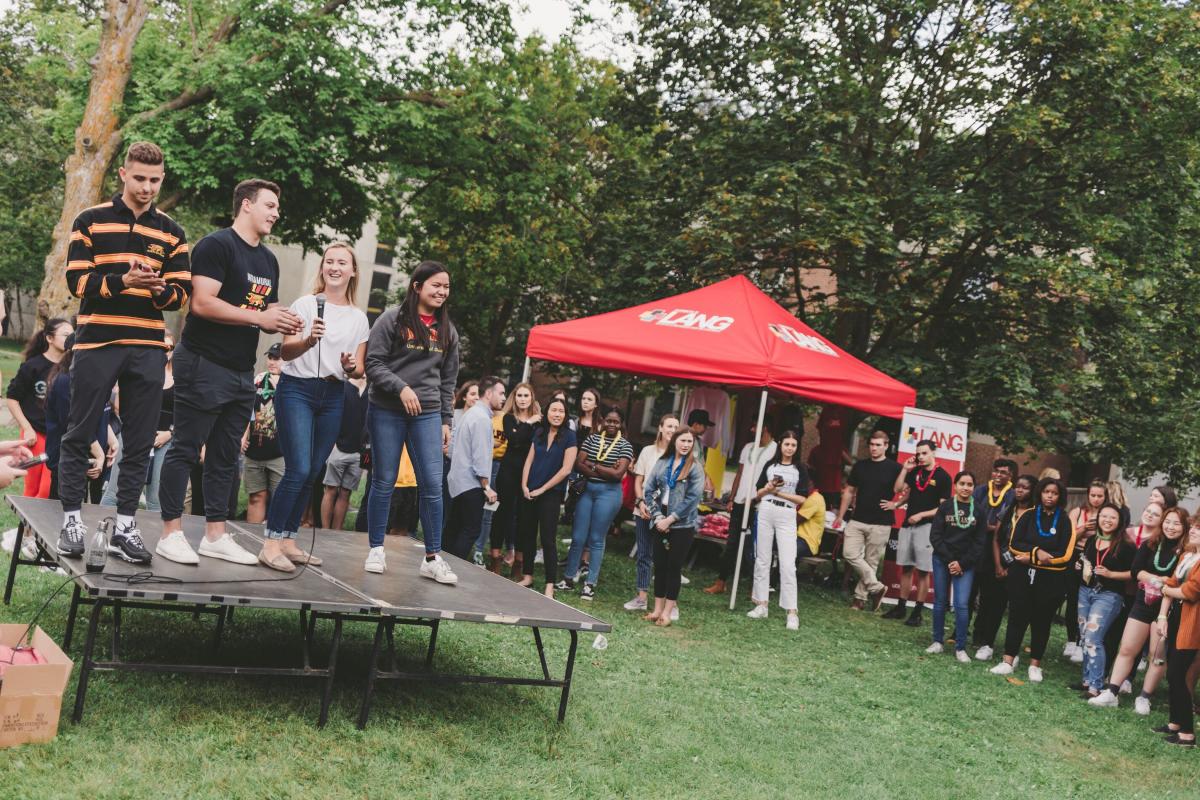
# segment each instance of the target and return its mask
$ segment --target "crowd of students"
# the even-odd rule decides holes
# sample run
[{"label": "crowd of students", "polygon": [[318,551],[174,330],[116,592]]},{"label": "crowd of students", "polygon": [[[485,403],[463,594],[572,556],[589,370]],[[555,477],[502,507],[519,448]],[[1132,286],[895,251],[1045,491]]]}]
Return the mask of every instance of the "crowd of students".
[{"label": "crowd of students", "polygon": [[[245,180],[233,190],[233,225],[204,237],[190,253],[183,229],[153,205],[164,176],[164,158],[156,145],[132,144],[121,169],[122,193],[78,216],[72,230],[66,282],[82,303],[77,320],[51,319],[33,338],[6,395],[22,439],[0,445],[0,483],[16,475],[11,461],[45,452],[48,458],[25,473],[26,495],[61,499],[64,517],[57,550],[65,557],[82,557],[87,531],[79,511],[85,496],[117,507],[110,552],[128,561],[149,565],[155,556],[186,565],[205,557],[288,572],[321,559],[297,546],[298,531],[309,521],[339,528],[364,471],[369,477],[361,521],[370,541],[364,571],[385,573],[388,530],[413,530],[418,517],[425,551],[418,574],[447,586],[458,583],[442,549],[498,572],[505,563],[530,588],[540,560],[545,595],[578,589],[583,601],[595,597],[608,537],[631,475],[637,550],[636,595],[624,606],[662,627],[676,620],[684,560],[696,535],[701,498],[712,490],[701,437],[712,422],[705,411],[660,418],[656,438],[636,456],[619,407],[602,407],[600,393],[585,388],[574,416],[562,391],[540,400],[527,382],[511,388],[492,375],[459,384],[459,337],[449,315],[450,273],[444,265],[427,260],[413,270],[404,299],[370,325],[354,303],[359,272],[352,247],[341,242],[326,247],[312,291],[285,308],[278,301],[279,265],[263,242],[280,214],[280,188],[267,180]],[[996,675],[1012,675],[1029,633],[1028,680],[1038,682],[1055,613],[1066,605],[1067,657],[1081,666],[1077,688],[1094,707],[1116,706],[1143,659],[1149,666],[1134,709],[1144,715],[1164,672],[1170,688],[1169,742],[1193,747],[1192,697],[1200,640],[1200,528],[1168,487],[1160,487],[1134,527],[1119,484],[1094,482],[1082,507],[1068,510],[1066,488],[1056,475],[1015,475],[1016,463],[1001,458],[984,484],[966,470],[952,477],[935,463],[933,442],[922,441],[903,465],[887,458],[888,435],[878,430],[869,437],[869,457],[852,465],[833,525],[843,529],[843,560],[857,578],[852,608],[877,611],[886,592],[877,572],[899,508],[900,598],[884,616],[920,627],[929,582],[934,590],[931,655],[945,650],[945,616],[953,602],[955,658],[991,661],[1005,611],[1009,620]],[[789,630],[799,628],[796,561],[819,552],[827,502],[800,461],[800,436],[763,430],[743,449],[732,489],[732,531],[749,517],[755,524],[751,619],[768,618],[773,558],[778,554],[778,602]],[[264,523],[265,540],[256,556],[227,531],[242,474],[249,499],[247,520]],[[194,550],[181,530],[189,483],[194,509],[203,509],[206,533]],[[152,554],[134,519],[142,497],[164,522]],[[283,334],[262,375],[253,375],[261,331]],[[743,545],[734,535],[710,594],[722,593]],[[190,309],[178,345],[167,330],[162,311]],[[571,528],[570,548],[559,563],[556,530],[563,510]]]}]

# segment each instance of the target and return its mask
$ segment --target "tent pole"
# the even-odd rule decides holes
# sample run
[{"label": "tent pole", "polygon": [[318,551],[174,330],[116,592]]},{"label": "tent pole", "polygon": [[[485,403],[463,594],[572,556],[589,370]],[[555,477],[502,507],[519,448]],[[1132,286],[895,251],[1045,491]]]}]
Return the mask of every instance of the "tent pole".
[{"label": "tent pole", "polygon": [[[755,430],[754,439],[751,450],[753,457],[749,472],[743,472],[743,481],[749,480],[752,488],[758,472],[758,461],[763,451],[756,451],[757,443],[760,439],[763,428],[768,395],[768,390],[764,387],[762,391]],[[751,503],[747,502],[743,506],[742,519],[739,526],[738,545],[738,553],[730,596],[729,608],[732,612],[735,608],[746,533],[748,529],[749,518]]]},{"label": "tent pole", "polygon": [[527,356],[524,361],[524,367],[521,382],[524,383],[528,383],[531,371],[531,359]]}]

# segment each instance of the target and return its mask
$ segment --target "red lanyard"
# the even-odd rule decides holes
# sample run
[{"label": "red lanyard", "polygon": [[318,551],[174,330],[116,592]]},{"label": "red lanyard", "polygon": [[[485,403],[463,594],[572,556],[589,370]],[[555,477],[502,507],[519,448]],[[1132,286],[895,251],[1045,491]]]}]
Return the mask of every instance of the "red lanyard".
[{"label": "red lanyard", "polygon": [[924,492],[928,487],[933,474],[933,470],[929,471],[926,476],[924,486],[921,482],[921,471],[919,468],[914,477],[914,484],[917,491]]}]

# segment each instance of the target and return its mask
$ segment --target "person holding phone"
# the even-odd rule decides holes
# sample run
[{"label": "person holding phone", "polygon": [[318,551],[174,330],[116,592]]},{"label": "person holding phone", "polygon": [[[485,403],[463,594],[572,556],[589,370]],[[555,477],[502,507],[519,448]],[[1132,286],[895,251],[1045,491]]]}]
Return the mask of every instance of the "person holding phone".
[{"label": "person holding phone", "polygon": [[153,205],[165,179],[163,151],[151,142],[133,142],[119,171],[123,190],[109,202],[83,211],[73,223],[65,276],[70,292],[81,300],[72,376],[70,420],[62,438],[58,482],[64,517],[58,543],[58,552],[69,557],[83,557],[86,531],[80,516],[90,447],[97,423],[115,386],[119,389],[123,444],[118,479],[116,524],[108,546],[111,553],[128,562],[147,564],[153,558],[143,543],[135,518],[151,458],[162,400],[166,359],[164,312],[180,310],[190,298],[192,287],[188,245],[183,228]]},{"label": "person holding phone", "polygon": [[787,630],[799,630],[796,575],[797,527],[797,510],[811,492],[811,482],[805,469],[799,462],[799,435],[790,429],[779,436],[777,454],[759,479],[756,498],[759,502],[756,549],[753,576],[752,599],[755,605],[746,615],[752,619],[764,619],[768,617],[770,569],[773,549],[778,548],[780,582],[779,605],[787,614]]},{"label": "person holding phone", "polygon": [[45,461],[44,454],[35,457],[28,447],[20,440],[0,441],[0,489],[7,487],[16,479],[25,475],[29,468]]}]

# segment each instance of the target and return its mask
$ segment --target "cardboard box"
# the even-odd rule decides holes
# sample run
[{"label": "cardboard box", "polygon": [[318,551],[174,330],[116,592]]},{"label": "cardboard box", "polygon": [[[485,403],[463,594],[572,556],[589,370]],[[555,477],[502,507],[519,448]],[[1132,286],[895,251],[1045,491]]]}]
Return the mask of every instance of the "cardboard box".
[{"label": "cardboard box", "polygon": [[[33,742],[48,742],[57,735],[63,693],[74,664],[51,638],[39,626],[32,629],[32,645],[47,662],[43,664],[10,666],[6,669],[0,689],[0,749]],[[0,642],[15,648],[28,627],[22,624],[1,624],[0,629]]]}]

